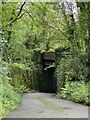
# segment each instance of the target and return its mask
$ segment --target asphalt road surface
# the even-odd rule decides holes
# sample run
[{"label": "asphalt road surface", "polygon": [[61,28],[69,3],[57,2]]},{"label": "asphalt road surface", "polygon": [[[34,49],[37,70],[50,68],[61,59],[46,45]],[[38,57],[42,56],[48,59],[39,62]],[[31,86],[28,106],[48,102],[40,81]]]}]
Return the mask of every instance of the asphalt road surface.
[{"label": "asphalt road surface", "polygon": [[20,105],[17,109],[10,113],[10,115],[6,118],[88,118],[88,106],[86,106],[72,102],[56,98],[54,95],[55,94],[45,93],[27,93],[29,94],[24,94],[22,97],[22,101]]}]

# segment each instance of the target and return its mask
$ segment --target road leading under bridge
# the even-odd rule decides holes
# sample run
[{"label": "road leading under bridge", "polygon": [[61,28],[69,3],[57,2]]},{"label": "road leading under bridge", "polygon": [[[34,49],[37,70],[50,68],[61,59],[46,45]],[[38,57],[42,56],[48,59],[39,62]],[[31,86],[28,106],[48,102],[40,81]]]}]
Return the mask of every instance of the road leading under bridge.
[{"label": "road leading under bridge", "polygon": [[11,113],[7,118],[88,118],[88,106],[86,106],[79,104],[73,102],[60,99],[57,98],[53,95],[55,94],[45,93],[27,93],[29,94],[24,94],[22,97],[22,102],[18,108],[12,112]]}]

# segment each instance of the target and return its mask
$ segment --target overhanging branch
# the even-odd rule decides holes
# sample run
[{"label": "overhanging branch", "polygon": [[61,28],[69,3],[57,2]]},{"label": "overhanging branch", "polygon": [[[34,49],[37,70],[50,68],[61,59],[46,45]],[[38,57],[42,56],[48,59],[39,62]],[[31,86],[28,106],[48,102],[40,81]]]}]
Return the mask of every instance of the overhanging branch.
[{"label": "overhanging branch", "polygon": [[[19,19],[23,16],[23,14],[20,16],[20,15],[23,9],[24,6],[26,3],[25,1],[21,6],[19,13],[17,14],[17,16],[15,17],[15,19],[12,19],[9,24],[12,24],[14,22]],[[20,17],[19,16],[20,16]]]}]

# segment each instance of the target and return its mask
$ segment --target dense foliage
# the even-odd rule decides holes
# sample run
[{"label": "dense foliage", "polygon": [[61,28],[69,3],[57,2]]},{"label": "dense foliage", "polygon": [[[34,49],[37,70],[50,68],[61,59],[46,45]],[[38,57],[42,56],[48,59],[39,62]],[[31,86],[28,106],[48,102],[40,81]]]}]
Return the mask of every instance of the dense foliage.
[{"label": "dense foliage", "polygon": [[0,94],[2,95],[0,101],[1,99],[0,104],[1,108],[0,117],[0,118],[5,117],[10,111],[14,109],[19,105],[20,101],[20,94],[18,94],[15,90],[14,92],[14,88],[9,84],[9,80],[10,78],[8,76],[8,72],[7,63],[3,62],[2,61],[2,65],[1,64],[1,61],[0,64],[1,65],[2,67],[2,71],[1,71],[0,75],[2,79],[2,85],[0,82],[0,87],[1,85],[0,90]]},{"label": "dense foliage", "polygon": [[[36,3],[34,2],[2,2],[2,30],[0,27],[0,35],[2,31],[2,40],[0,41],[2,44],[2,48],[0,48],[2,52],[2,60],[0,62],[7,64],[3,67],[2,76],[2,82],[0,79],[0,86],[4,85],[3,86],[3,92],[0,90],[1,93],[3,93],[3,117],[9,112],[5,111],[6,110],[10,111],[18,105],[20,101],[19,96],[22,92],[27,92],[32,89],[38,90],[38,86],[40,83],[38,82],[39,78],[38,67],[35,56],[35,52],[40,51],[41,53],[45,51],[55,51],[58,49],[60,49],[58,57],[56,63],[56,70],[55,74],[57,78],[57,92],[59,97],[69,99],[77,102],[81,102],[87,104],[89,103],[88,98],[89,97],[88,92],[88,84],[90,80],[90,2],[64,2],[60,3],[56,2],[51,3],[41,2]],[[12,108],[9,107],[12,106]]]},{"label": "dense foliage", "polygon": [[66,83],[64,89],[63,87],[61,92],[57,94],[57,97],[69,100],[81,103],[88,105],[90,104],[90,102],[88,98],[89,98],[89,93],[88,88],[89,90],[89,84],[84,83],[86,82],[80,81],[78,82],[68,82]]}]

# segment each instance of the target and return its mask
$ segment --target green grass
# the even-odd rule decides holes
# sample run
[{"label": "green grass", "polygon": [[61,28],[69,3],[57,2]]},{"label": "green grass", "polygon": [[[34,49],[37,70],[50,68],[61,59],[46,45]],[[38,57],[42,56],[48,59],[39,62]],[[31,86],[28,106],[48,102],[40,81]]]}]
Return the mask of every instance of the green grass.
[{"label": "green grass", "polygon": [[65,109],[63,109],[63,108],[57,105],[53,102],[47,100],[41,97],[37,97],[37,99],[43,103],[45,105],[46,105],[47,108],[51,110],[60,112]]}]

